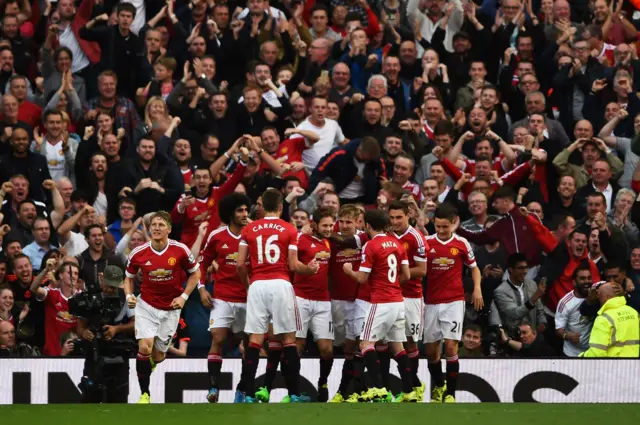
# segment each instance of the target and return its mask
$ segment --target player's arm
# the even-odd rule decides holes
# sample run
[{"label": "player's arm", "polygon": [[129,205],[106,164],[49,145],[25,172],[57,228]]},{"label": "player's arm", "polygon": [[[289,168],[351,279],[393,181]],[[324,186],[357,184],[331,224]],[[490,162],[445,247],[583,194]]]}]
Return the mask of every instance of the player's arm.
[{"label": "player's arm", "polygon": [[242,241],[239,245],[238,253],[238,257],[236,265],[238,273],[240,280],[244,285],[247,289],[249,286],[249,278],[247,265],[248,251],[248,246]]},{"label": "player's arm", "polygon": [[131,277],[129,277],[129,270],[127,270],[123,284],[123,288],[125,293],[126,300],[129,308],[135,308],[137,300],[133,292],[134,285]]},{"label": "player's arm", "polygon": [[479,268],[476,266],[471,269],[471,274],[474,285],[474,288],[472,296],[472,301],[476,310],[479,311],[484,307],[484,304],[481,287],[481,273]]},{"label": "player's arm", "polygon": [[[405,283],[414,277],[411,272],[412,269],[409,268],[408,262],[406,263],[402,262],[400,269],[400,273],[399,280],[401,284]],[[421,276],[426,276],[426,262],[425,264],[425,271],[423,275]],[[420,276],[415,276],[418,277],[422,277]]]},{"label": "player's arm", "polygon": [[339,234],[335,232],[331,234],[330,239],[340,246],[342,248],[358,248],[359,246],[358,240],[356,236],[347,236]]},{"label": "player's arm", "polygon": [[420,261],[420,262],[416,260],[416,262],[415,267],[413,267],[409,268],[410,278],[410,279],[421,278],[426,276],[427,272],[427,266],[426,261]]},{"label": "player's arm", "polygon": [[47,295],[47,291],[42,285],[43,282],[48,273],[52,272],[52,269],[49,267],[45,267],[32,282],[29,289],[36,297],[37,301],[44,301]]},{"label": "player's arm", "polygon": [[343,270],[346,275],[361,284],[364,284],[368,280],[371,269],[361,267],[358,271],[354,271],[352,263],[345,263],[343,266]]},{"label": "player's arm", "polygon": [[179,341],[179,347],[177,348],[173,347],[175,346],[170,346],[169,349],[169,353],[177,357],[186,357],[187,353],[188,343],[186,340],[183,340]]},{"label": "player's arm", "polygon": [[289,269],[293,272],[297,274],[304,275],[312,275],[316,273],[318,269],[318,265],[316,261],[312,260],[307,266],[298,260],[298,253],[297,249],[293,249],[290,247],[288,251],[288,259]]}]

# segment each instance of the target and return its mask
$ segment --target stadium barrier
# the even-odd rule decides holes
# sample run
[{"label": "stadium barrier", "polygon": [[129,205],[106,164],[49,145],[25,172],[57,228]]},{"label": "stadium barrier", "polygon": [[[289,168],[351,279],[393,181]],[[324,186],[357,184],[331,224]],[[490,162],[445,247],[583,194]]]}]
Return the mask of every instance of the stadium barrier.
[{"label": "stadium barrier", "polygon": [[[539,402],[562,403],[640,403],[640,388],[637,383],[637,378],[640,374],[640,361],[631,359],[627,360],[558,359],[552,360],[501,359],[461,359],[457,398],[458,402]],[[55,403],[74,403],[79,401],[80,394],[76,386],[82,376],[84,360],[45,358],[41,359],[0,359],[0,404],[32,403],[36,404]],[[206,359],[170,359],[158,366],[151,379],[151,393],[153,403],[204,403],[208,385]],[[223,361],[220,402],[232,402],[235,388],[240,378],[241,362],[238,358]],[[319,364],[317,359],[303,359],[301,365],[302,389],[315,399],[317,392],[316,385],[319,373]],[[337,389],[341,377],[342,359],[336,359],[329,381],[329,392],[332,397]],[[135,372],[135,359],[130,361],[130,402],[135,402],[140,397]],[[271,400],[277,403],[286,393],[282,378],[278,372]],[[400,388],[396,365],[392,362],[391,370],[392,388]],[[425,382],[429,381],[426,359],[420,362],[420,376]],[[264,359],[260,362],[257,384],[261,384],[266,363]]]}]

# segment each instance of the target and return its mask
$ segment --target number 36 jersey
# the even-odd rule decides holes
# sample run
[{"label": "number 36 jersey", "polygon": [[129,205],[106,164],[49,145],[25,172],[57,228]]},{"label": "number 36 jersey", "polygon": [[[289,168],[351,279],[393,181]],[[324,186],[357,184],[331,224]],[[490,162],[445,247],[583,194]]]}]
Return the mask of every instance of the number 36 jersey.
[{"label": "number 36 jersey", "polygon": [[298,233],[295,227],[281,219],[269,217],[252,222],[243,229],[241,236],[240,246],[247,246],[249,251],[250,275],[250,281],[281,279],[291,282],[288,264],[288,250],[297,250]]},{"label": "number 36 jersey", "polygon": [[367,284],[370,285],[371,295],[371,304],[402,302],[404,301],[400,284],[400,270],[402,264],[409,265],[406,252],[400,243],[395,237],[384,234],[378,234],[363,246],[362,258],[359,271],[370,273]]}]

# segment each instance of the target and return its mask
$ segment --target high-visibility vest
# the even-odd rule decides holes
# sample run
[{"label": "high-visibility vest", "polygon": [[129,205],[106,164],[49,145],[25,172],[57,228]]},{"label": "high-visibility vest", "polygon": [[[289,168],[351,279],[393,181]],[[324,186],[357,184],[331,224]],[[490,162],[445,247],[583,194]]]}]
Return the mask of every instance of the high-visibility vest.
[{"label": "high-visibility vest", "polygon": [[587,357],[636,358],[640,357],[640,322],[637,311],[626,305],[626,299],[621,296],[609,299],[601,308],[598,312],[598,316],[595,320],[594,324],[590,337],[588,350],[580,354],[581,357]]}]

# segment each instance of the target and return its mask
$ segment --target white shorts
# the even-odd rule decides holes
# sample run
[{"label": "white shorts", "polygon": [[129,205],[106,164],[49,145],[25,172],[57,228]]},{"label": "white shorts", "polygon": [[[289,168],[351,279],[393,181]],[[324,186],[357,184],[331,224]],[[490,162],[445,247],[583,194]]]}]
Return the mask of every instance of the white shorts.
[{"label": "white shorts", "polygon": [[352,329],[348,330],[347,333],[351,332],[359,338],[364,330],[365,324],[365,319],[367,316],[371,304],[368,302],[360,299],[356,299],[354,303]]},{"label": "white shorts", "polygon": [[230,329],[234,333],[243,332],[245,327],[247,304],[245,303],[240,303],[230,302],[218,299],[213,299],[213,307],[210,314],[209,326],[209,330],[220,328],[225,328]]},{"label": "white shorts", "polygon": [[437,342],[444,339],[461,341],[465,309],[465,301],[458,300],[450,303],[434,304],[425,304],[424,327],[424,343],[430,343]]},{"label": "white shorts", "polygon": [[389,303],[371,304],[367,316],[365,327],[360,337],[361,341],[375,342],[383,340],[387,342],[406,342],[405,327],[405,315],[404,302],[395,302]]},{"label": "white shorts", "polygon": [[317,301],[305,299],[306,298],[296,297],[297,306],[299,311],[302,323],[302,329],[295,334],[297,338],[306,339],[308,331],[311,330],[313,336],[316,341],[321,339],[330,340],[334,340],[334,327],[331,310],[331,301]]},{"label": "white shorts", "polygon": [[267,333],[270,322],[272,321],[274,334],[277,335],[296,332],[302,328],[301,320],[296,303],[296,297],[291,283],[283,279],[273,279],[271,280],[259,280],[255,281],[249,286],[247,304],[247,311],[245,329],[245,334],[263,334]]},{"label": "white shorts", "polygon": [[355,303],[351,301],[341,300],[331,300],[331,312],[333,320],[334,338],[334,346],[341,346],[346,338],[355,341],[358,335],[353,328]]},{"label": "white shorts", "polygon": [[422,298],[405,298],[404,300],[406,324],[405,331],[407,337],[411,337],[416,342],[420,340],[422,336],[423,328],[422,330],[424,315],[424,304]]},{"label": "white shorts", "polygon": [[176,332],[180,320],[181,310],[160,310],[148,304],[139,295],[135,309],[135,336],[137,340],[154,338],[154,347],[159,351],[166,353],[170,347],[172,339]]}]

